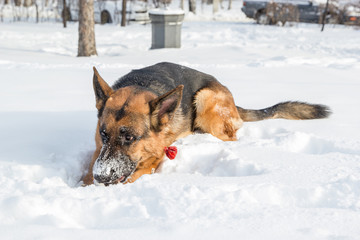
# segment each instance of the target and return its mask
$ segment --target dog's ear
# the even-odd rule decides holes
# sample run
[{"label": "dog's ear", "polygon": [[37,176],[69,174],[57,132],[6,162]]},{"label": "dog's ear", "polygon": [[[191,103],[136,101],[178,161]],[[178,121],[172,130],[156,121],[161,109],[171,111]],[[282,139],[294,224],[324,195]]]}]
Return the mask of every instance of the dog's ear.
[{"label": "dog's ear", "polygon": [[166,125],[169,122],[174,118],[175,113],[179,106],[182,98],[183,89],[184,87],[183,85],[179,85],[178,87],[172,90],[153,100],[149,103],[150,107],[151,125],[152,128],[156,131],[160,131],[162,126]]},{"label": "dog's ear", "polygon": [[96,108],[100,111],[103,107],[106,101],[109,97],[113,91],[111,88],[103,79],[99,74],[96,68],[94,66],[93,68],[94,72],[93,79],[93,85],[96,98]]}]

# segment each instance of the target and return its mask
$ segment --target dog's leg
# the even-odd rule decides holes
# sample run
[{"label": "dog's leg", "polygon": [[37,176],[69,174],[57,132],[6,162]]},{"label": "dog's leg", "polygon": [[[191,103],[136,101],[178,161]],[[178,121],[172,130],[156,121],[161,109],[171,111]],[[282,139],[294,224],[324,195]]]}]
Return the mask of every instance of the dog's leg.
[{"label": "dog's leg", "polygon": [[95,137],[96,149],[93,154],[92,159],[90,163],[88,173],[83,177],[82,181],[84,186],[93,184],[94,179],[93,174],[93,166],[100,153],[102,147],[102,143],[101,138],[99,132],[99,123],[98,121],[97,125]]},{"label": "dog's leg", "polygon": [[237,140],[236,135],[237,130],[241,127],[242,121],[240,117],[236,107],[232,96],[228,89],[218,83],[210,88],[206,88],[200,91],[196,94],[194,102],[196,110],[195,124],[195,128],[199,129],[204,132],[209,133],[218,138],[224,141],[233,141]]},{"label": "dog's leg", "polygon": [[83,177],[82,182],[83,180],[83,185],[85,185],[85,186],[93,184],[94,179],[93,174],[93,166],[100,153],[100,149],[96,149],[92,157],[92,159],[89,168],[88,173]]}]

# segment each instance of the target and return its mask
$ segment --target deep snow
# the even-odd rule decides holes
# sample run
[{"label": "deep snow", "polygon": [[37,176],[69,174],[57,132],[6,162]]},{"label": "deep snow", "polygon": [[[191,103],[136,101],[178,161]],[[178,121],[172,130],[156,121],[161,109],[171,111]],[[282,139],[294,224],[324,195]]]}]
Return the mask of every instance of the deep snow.
[{"label": "deep snow", "polygon": [[[360,239],[360,134],[359,91],[360,59],[359,30],[341,26],[328,26],[322,34],[318,25],[299,24],[293,27],[273,27],[241,22],[189,21],[184,23],[182,30],[182,49],[149,50],[151,43],[151,25],[133,25],[123,28],[114,25],[96,26],[96,39],[99,56],[88,58],[76,58],[77,46],[77,24],[71,24],[66,30],[59,24],[46,23],[37,25],[24,23],[0,24],[0,67],[1,73],[0,104],[0,239],[119,239],[123,238],[168,239],[293,239]],[[209,135],[192,135],[175,143],[179,152],[175,160],[165,162],[162,173],[144,176],[132,184],[103,187],[99,186],[79,187],[79,181],[94,147],[94,136],[96,121],[95,105],[92,87],[92,66],[96,66],[102,76],[111,84],[119,77],[133,69],[168,60],[182,64],[214,75],[233,92],[236,103],[244,108],[263,108],[285,100],[299,100],[329,105],[334,113],[329,119],[309,121],[272,120],[245,124],[238,132],[238,142],[223,142]]]}]

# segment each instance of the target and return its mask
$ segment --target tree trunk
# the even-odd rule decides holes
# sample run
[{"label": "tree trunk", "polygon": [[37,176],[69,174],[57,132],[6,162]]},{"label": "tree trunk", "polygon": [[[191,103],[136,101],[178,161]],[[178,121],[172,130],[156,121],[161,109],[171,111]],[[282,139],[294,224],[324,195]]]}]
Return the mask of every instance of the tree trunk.
[{"label": "tree trunk", "polygon": [[327,11],[328,11],[329,0],[327,0],[323,15],[322,20],[322,25],[321,32],[324,31],[325,24],[326,20]]},{"label": "tree trunk", "polygon": [[21,0],[14,0],[15,4],[15,6],[21,6]]},{"label": "tree trunk", "polygon": [[29,7],[34,3],[30,0],[24,0],[23,2],[23,6],[28,7]]},{"label": "tree trunk", "polygon": [[79,22],[79,26],[78,33],[79,31],[78,48],[78,57],[81,56],[86,56],[97,55],[96,47],[95,42],[95,37],[94,24],[95,26],[94,17],[94,0],[80,0]]},{"label": "tree trunk", "polygon": [[196,14],[196,0],[189,0],[189,11],[195,14]]},{"label": "tree trunk", "polygon": [[228,6],[228,10],[231,10],[232,8],[232,0],[228,0],[229,2]]},{"label": "tree trunk", "polygon": [[62,13],[63,21],[63,27],[66,28],[67,26],[67,22],[68,14],[66,6],[66,0],[63,0],[63,15]]},{"label": "tree trunk", "polygon": [[126,26],[126,6],[127,0],[122,0],[122,15],[121,22],[121,26],[124,27]]},{"label": "tree trunk", "polygon": [[180,7],[183,11],[184,9],[184,0],[180,0]]},{"label": "tree trunk", "polygon": [[217,12],[218,12],[219,8],[219,0],[213,0],[213,14]]},{"label": "tree trunk", "polygon": [[38,5],[36,1],[34,1],[35,6],[36,10],[36,23],[39,23],[39,10]]}]

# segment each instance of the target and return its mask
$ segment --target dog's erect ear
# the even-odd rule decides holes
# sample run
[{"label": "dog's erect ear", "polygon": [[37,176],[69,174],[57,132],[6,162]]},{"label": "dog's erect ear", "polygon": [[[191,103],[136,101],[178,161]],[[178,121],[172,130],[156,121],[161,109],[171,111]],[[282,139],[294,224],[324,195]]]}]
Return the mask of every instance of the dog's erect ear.
[{"label": "dog's erect ear", "polygon": [[182,98],[182,94],[184,86],[183,85],[179,85],[178,87],[172,90],[153,100],[149,103],[150,107],[151,123],[151,127],[156,131],[160,131],[162,126],[166,124],[172,120],[174,116],[176,111],[180,104]]},{"label": "dog's erect ear", "polygon": [[103,107],[106,101],[113,91],[111,88],[103,79],[99,74],[95,67],[93,67],[94,72],[93,79],[93,85],[96,98],[96,108],[100,111]]}]

